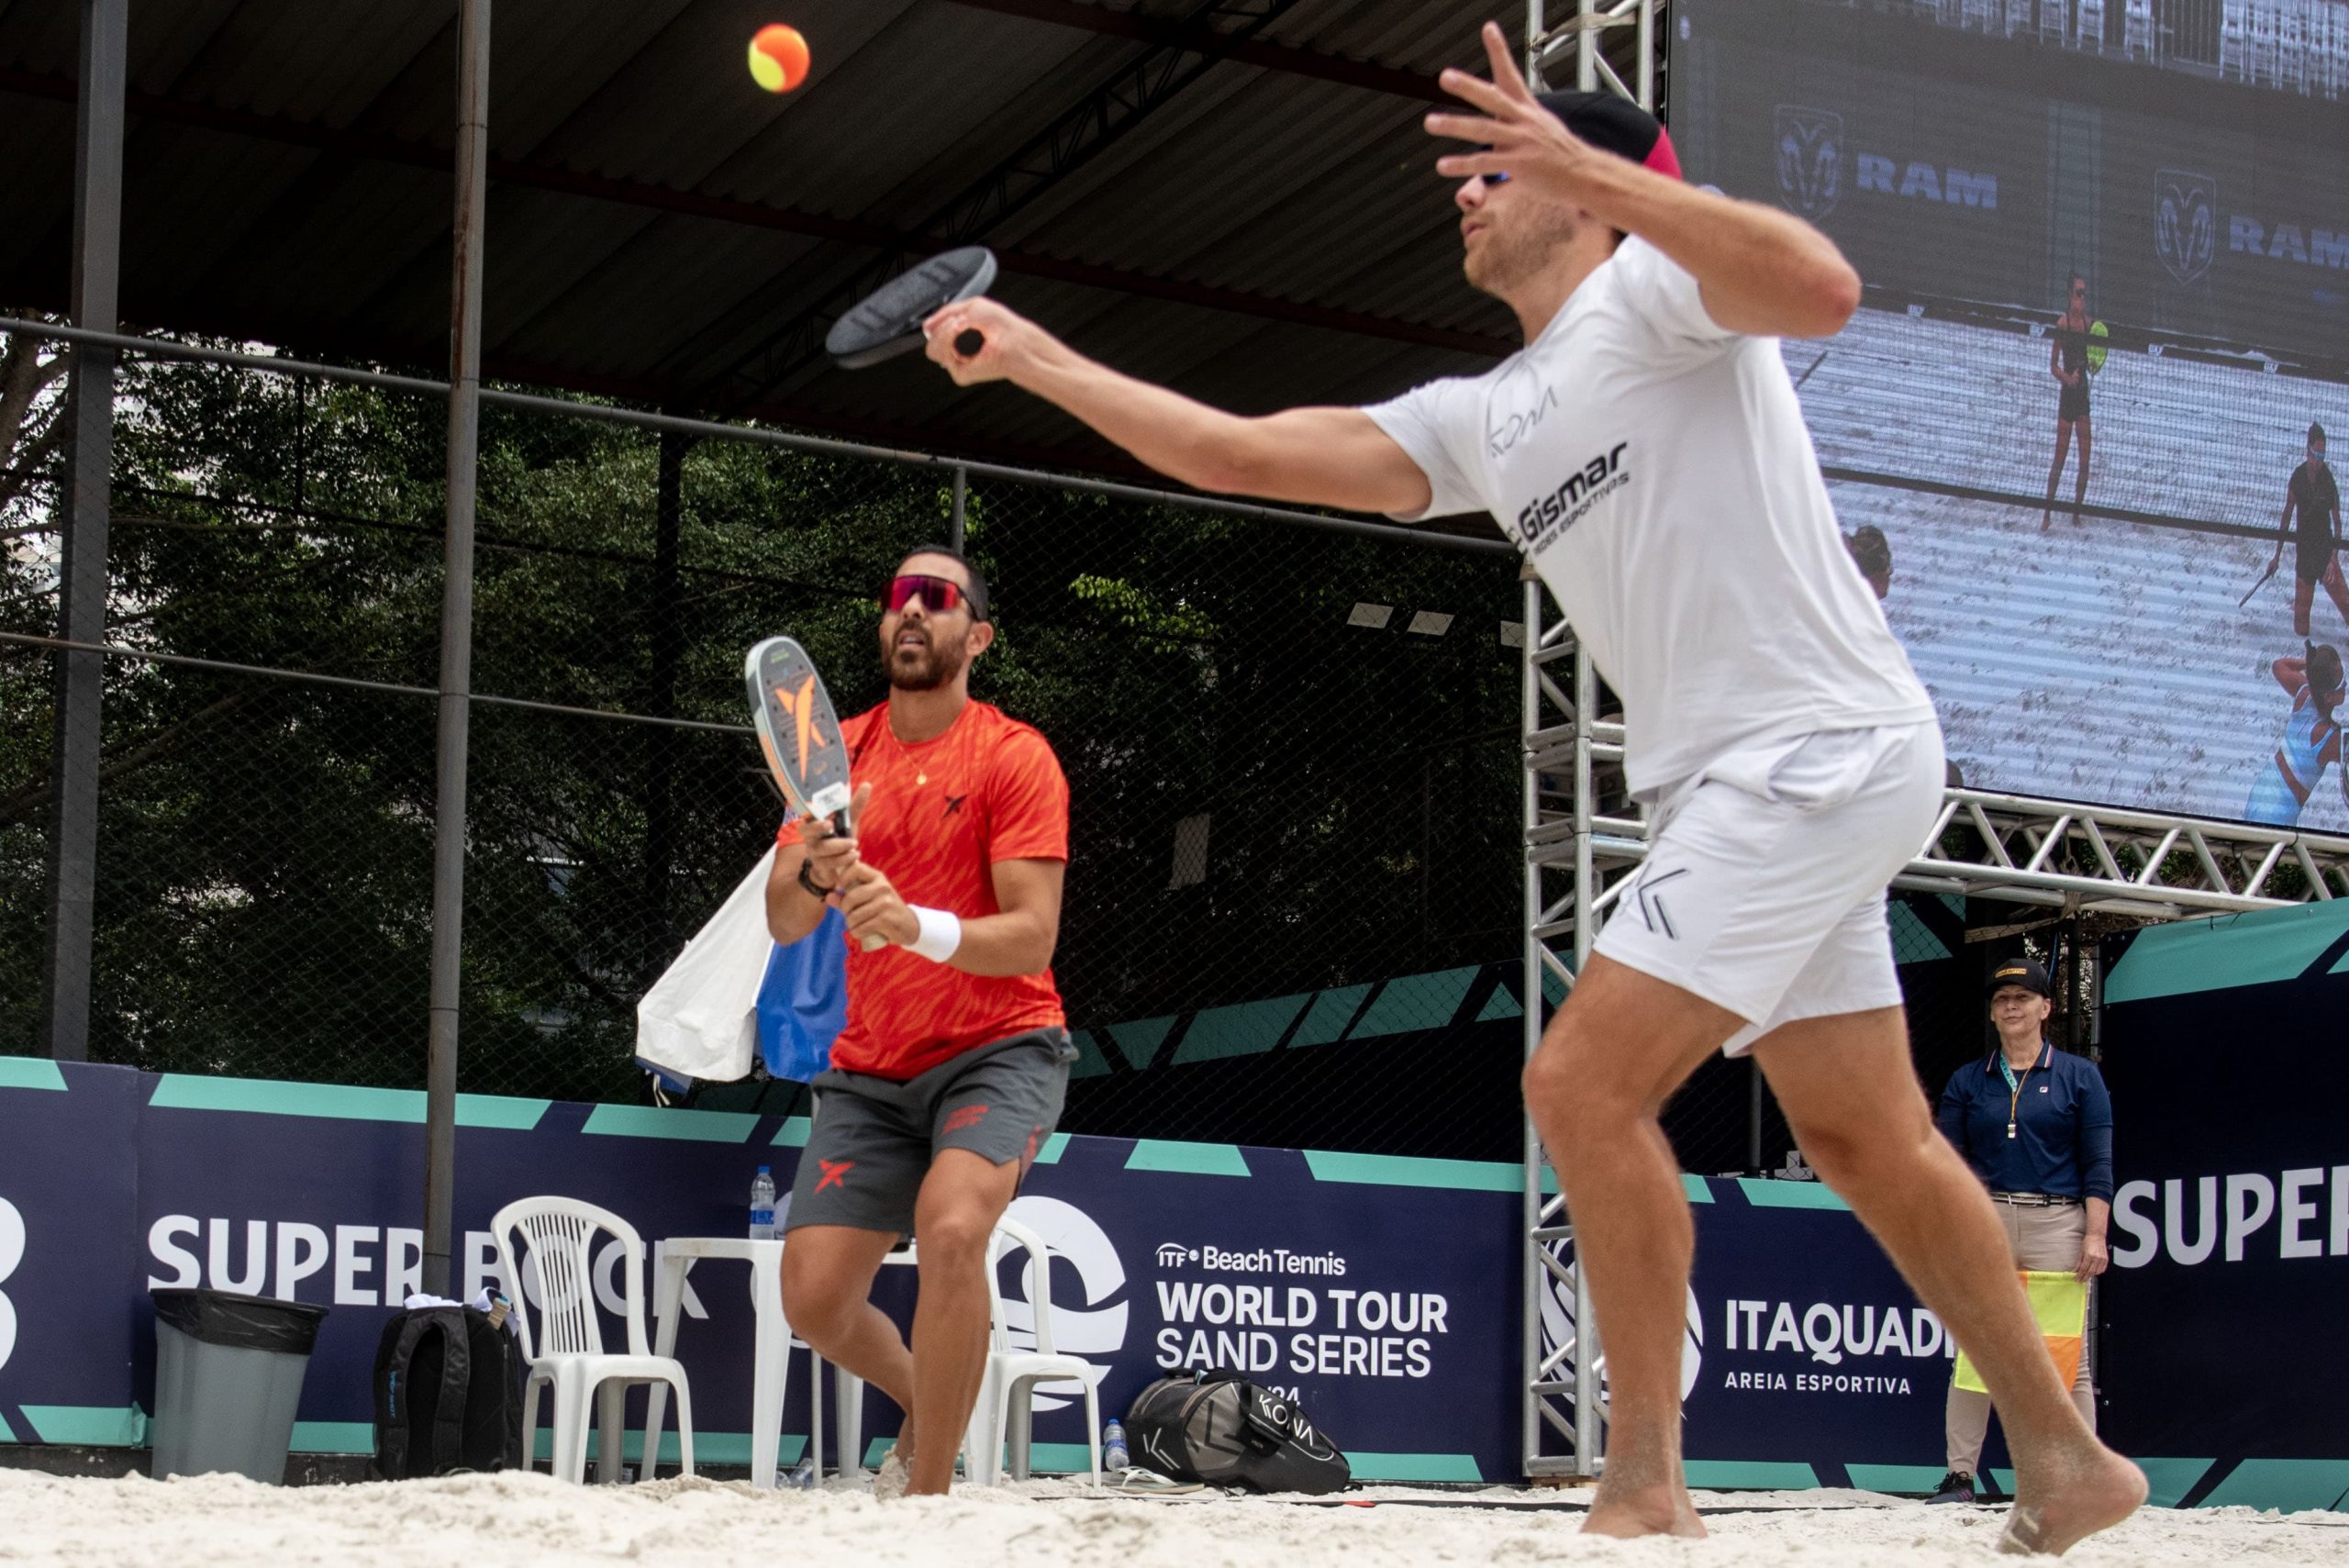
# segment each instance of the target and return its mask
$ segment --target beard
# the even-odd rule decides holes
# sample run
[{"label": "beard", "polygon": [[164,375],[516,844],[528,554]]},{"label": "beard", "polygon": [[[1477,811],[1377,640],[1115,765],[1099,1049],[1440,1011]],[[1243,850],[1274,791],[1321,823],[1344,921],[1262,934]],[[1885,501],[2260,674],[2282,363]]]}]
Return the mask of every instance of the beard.
[{"label": "beard", "polygon": [[942,643],[935,632],[925,628],[919,634],[924,640],[919,646],[900,647],[885,642],[882,651],[883,673],[892,689],[924,693],[940,689],[960,675],[967,663],[967,652],[962,642]]},{"label": "beard", "polygon": [[1464,256],[1464,274],[1472,286],[1492,296],[1502,297],[1536,277],[1579,234],[1580,224],[1572,211],[1560,207],[1534,207],[1520,211],[1519,222],[1506,228],[1497,225],[1485,230],[1479,249]]}]

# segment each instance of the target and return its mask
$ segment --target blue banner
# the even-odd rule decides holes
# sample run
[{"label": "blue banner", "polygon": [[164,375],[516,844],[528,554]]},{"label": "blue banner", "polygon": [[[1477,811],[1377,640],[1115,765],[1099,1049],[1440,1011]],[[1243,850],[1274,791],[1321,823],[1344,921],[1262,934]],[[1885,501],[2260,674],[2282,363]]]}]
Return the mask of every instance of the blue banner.
[{"label": "blue banner", "polygon": [[[1121,1411],[1143,1385],[1173,1369],[1226,1365],[1294,1394],[1369,1480],[1498,1481],[1520,1475],[1520,1173],[1515,1165],[1062,1136],[1046,1144],[1016,1211],[1051,1242],[1056,1346],[1095,1364],[1104,1411]],[[330,1305],[299,1411],[297,1450],[357,1452],[370,1448],[369,1365],[386,1313],[421,1278],[422,1096],[414,1093],[169,1075],[0,1058],[0,1441],[139,1443],[152,1384],[151,1287],[203,1285]],[[1698,1485],[1894,1485],[1935,1462],[1947,1345],[1846,1211],[1816,1184],[1689,1180],[1699,1224],[1699,1262],[1687,1319],[1687,1449]],[[647,1239],[740,1233],[752,1170],[767,1162],[786,1187],[808,1127],[798,1118],[462,1096],[460,1101],[458,1241],[451,1282],[466,1296],[497,1280],[490,1216],[518,1195],[560,1192],[618,1211]],[[697,1265],[677,1347],[693,1381],[699,1456],[714,1463],[747,1461],[751,1306],[740,1264]],[[1044,1463],[1074,1464],[1083,1435],[1079,1405],[1041,1400],[1037,1431]],[[795,1459],[808,1429],[806,1362],[794,1364],[782,1451]],[[915,1270],[885,1268],[878,1292],[885,1307],[909,1309]],[[869,1437],[895,1430],[896,1408],[874,1394],[864,1415]],[[1554,1344],[1571,1296],[1551,1293],[1542,1329]],[[607,1312],[619,1308],[616,1256],[603,1261]],[[1001,1282],[1010,1301],[1029,1298],[1017,1258]]]}]

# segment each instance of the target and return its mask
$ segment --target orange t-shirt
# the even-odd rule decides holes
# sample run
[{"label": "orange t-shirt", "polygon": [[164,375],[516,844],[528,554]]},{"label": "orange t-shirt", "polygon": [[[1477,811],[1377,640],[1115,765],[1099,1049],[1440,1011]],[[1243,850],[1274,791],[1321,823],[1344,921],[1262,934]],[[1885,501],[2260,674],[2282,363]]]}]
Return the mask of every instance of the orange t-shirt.
[{"label": "orange t-shirt", "polygon": [[[1037,730],[986,704],[972,700],[942,736],[915,745],[898,741],[889,727],[886,703],[844,721],[841,729],[852,759],[852,783],[874,790],[857,827],[860,857],[884,873],[905,901],[970,918],[999,913],[990,869],[996,861],[1068,859],[1068,787],[1052,747]],[[1039,1028],[1065,1026],[1064,1012],[1051,972],[1009,977],[978,977],[891,944],[867,953],[851,940],[847,962],[848,1001],[845,1026],[831,1049],[834,1068],[905,1081],[982,1044]],[[777,834],[780,847],[798,843],[800,823],[794,817]]]}]

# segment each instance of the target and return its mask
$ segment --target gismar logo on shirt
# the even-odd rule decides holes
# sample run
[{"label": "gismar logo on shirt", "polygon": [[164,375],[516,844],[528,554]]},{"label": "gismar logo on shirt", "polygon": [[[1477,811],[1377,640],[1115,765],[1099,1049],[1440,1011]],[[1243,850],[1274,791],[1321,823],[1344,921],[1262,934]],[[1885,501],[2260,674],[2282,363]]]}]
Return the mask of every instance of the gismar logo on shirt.
[{"label": "gismar logo on shirt", "polygon": [[1630,443],[1622,441],[1574,472],[1554,491],[1528,504],[1517,517],[1515,530],[1521,547],[1533,554],[1547,547],[1557,536],[1581,519],[1599,499],[1628,484],[1629,475],[1622,471],[1623,456]]}]

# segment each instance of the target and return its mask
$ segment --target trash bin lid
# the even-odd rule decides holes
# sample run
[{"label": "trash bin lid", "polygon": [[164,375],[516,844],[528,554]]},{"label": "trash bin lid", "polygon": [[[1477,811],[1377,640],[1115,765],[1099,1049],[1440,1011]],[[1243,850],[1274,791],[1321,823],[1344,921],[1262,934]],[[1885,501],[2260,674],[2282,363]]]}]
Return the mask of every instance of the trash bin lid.
[{"label": "trash bin lid", "polygon": [[150,1292],[159,1320],[201,1342],[234,1349],[250,1349],[308,1355],[313,1350],[319,1325],[329,1310],[326,1306],[286,1301],[214,1289],[166,1288]]}]

